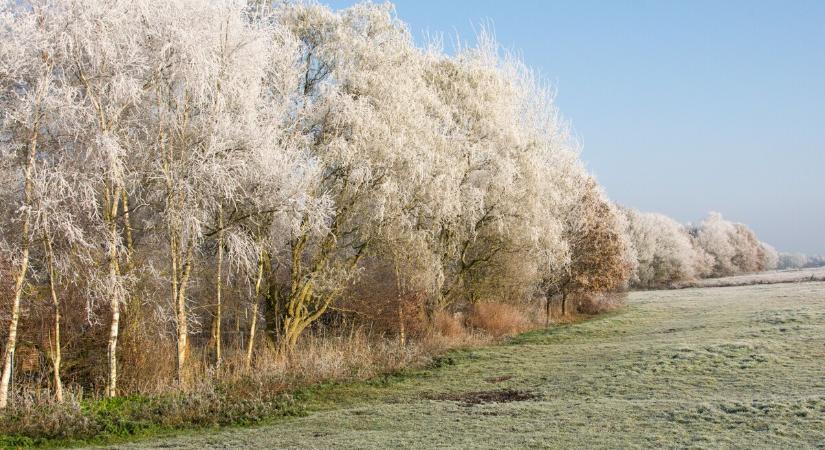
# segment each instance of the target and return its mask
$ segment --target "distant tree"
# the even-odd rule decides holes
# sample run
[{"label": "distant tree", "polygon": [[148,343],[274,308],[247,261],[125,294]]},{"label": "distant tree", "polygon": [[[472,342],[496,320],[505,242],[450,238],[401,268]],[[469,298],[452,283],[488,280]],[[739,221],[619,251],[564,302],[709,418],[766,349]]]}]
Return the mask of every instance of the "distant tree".
[{"label": "distant tree", "polygon": [[801,253],[781,253],[779,256],[779,260],[778,269],[796,269],[804,267],[808,264],[809,261],[807,256]]},{"label": "distant tree", "polygon": [[807,257],[807,262],[806,266],[811,267],[820,267],[825,266],[825,255],[814,255]]},{"label": "distant tree", "polygon": [[696,245],[687,228],[669,217],[654,213],[643,213],[627,208],[624,212],[628,222],[628,233],[636,252],[638,264],[633,280],[633,284],[640,287],[649,288],[667,286],[676,282],[693,280],[709,274],[713,263],[713,258]]},{"label": "distant tree", "polygon": [[696,242],[701,248],[714,257],[713,276],[724,276],[762,271],[771,268],[776,260],[775,251],[758,240],[756,234],[744,224],[730,222],[726,220],[718,213],[711,213],[705,220],[701,222],[696,231]]},{"label": "distant tree", "polygon": [[764,242],[760,242],[761,251],[760,255],[762,270],[774,270],[778,268],[779,264],[779,252],[772,246]]}]

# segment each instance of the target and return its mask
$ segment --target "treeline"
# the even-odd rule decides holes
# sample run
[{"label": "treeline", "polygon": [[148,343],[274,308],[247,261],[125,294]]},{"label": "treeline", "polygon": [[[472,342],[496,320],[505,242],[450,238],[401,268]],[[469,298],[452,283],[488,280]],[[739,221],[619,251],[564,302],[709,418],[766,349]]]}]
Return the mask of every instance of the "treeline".
[{"label": "treeline", "polygon": [[775,265],[776,254],[747,228],[713,215],[694,230],[661,216],[622,210],[609,201],[579,160],[577,144],[555,107],[552,90],[516,57],[502,50],[482,31],[477,44],[446,53],[436,43],[419,49],[390,5],[361,4],[339,12],[314,4],[280,4],[276,7],[201,0],[6,1],[0,14],[0,206],[4,352],[0,407],[5,407],[13,375],[23,385],[46,387],[60,400],[64,382],[108,396],[145,391],[148,377],[168,376],[167,381],[183,388],[198,374],[192,367],[220,369],[229,360],[250,371],[262,355],[289,359],[308,330],[331,329],[348,320],[366,324],[401,342],[432,333],[439,320],[495,303],[565,316],[575,307],[595,312],[610,294],[634,284],[650,288],[689,278],[762,270]]},{"label": "treeline", "polygon": [[629,236],[636,254],[637,267],[631,285],[641,288],[651,288],[664,287],[701,278],[720,277],[777,269],[780,257],[773,247],[758,240],[756,234],[744,224],[730,222],[717,213],[712,213],[697,226],[683,225],[664,215],[655,213],[643,213],[629,209],[623,210],[627,218]]},{"label": "treeline", "polygon": [[807,255],[800,253],[779,253],[779,260],[778,269],[795,269],[808,268],[821,267],[825,266],[825,255]]}]

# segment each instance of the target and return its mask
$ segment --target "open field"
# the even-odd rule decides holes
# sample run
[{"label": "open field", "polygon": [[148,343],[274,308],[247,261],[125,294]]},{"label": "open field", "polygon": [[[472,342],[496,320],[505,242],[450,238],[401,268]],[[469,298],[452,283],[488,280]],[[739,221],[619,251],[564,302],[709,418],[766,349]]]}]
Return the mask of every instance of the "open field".
[{"label": "open field", "polygon": [[715,287],[738,286],[760,284],[788,283],[814,281],[825,281],[825,267],[817,267],[813,268],[780,270],[770,271],[752,274],[747,274],[718,278],[712,278],[702,279],[677,285],[676,288],[693,287]]},{"label": "open field", "polygon": [[131,444],[128,448],[267,448],[419,448],[426,447],[487,448],[540,447],[563,448],[825,448],[825,283],[816,282],[707,289],[689,289],[632,293],[627,308],[586,322],[525,334],[503,345],[451,353],[428,371],[353,385],[320,387],[309,398],[307,417],[285,419],[262,427],[205,432]]}]

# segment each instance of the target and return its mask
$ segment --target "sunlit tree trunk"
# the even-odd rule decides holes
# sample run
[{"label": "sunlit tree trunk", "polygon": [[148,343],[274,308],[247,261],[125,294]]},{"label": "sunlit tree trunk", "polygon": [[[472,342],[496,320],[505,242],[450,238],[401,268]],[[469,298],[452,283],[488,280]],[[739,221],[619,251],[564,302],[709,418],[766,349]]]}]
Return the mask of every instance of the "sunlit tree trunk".
[{"label": "sunlit tree trunk", "polygon": [[27,157],[24,173],[24,205],[25,209],[21,233],[21,251],[20,264],[15,277],[13,300],[6,345],[4,350],[2,378],[0,378],[0,409],[4,409],[8,404],[9,388],[12,375],[13,363],[17,340],[17,331],[20,313],[20,302],[29,262],[31,218],[31,209],[33,202],[33,173],[36,160],[37,144],[37,122],[29,138]]},{"label": "sunlit tree trunk", "polygon": [[111,191],[107,186],[105,198],[106,218],[109,237],[108,248],[108,272],[109,282],[112,290],[110,302],[111,316],[108,343],[108,355],[109,371],[106,392],[107,397],[117,396],[117,350],[120,316],[120,290],[118,286],[120,271],[118,259],[118,243],[119,239],[117,227],[117,217],[121,195],[121,187],[115,186]]}]

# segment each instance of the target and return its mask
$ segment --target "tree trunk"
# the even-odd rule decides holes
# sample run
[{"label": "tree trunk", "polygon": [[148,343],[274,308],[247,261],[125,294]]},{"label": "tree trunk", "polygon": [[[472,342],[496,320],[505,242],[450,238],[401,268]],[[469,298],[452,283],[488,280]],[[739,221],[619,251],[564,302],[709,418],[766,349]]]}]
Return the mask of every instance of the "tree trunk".
[{"label": "tree trunk", "polygon": [[23,200],[25,209],[21,233],[21,247],[22,251],[19,269],[15,278],[11,317],[3,359],[3,370],[0,379],[0,409],[4,409],[7,405],[9,392],[9,386],[12,376],[14,354],[16,349],[17,331],[20,313],[20,305],[24,283],[28,269],[29,257],[31,218],[31,209],[33,202],[33,172],[36,161],[37,145],[37,134],[38,122],[35,122],[34,129],[29,137],[26,165],[24,171],[24,196]]},{"label": "tree trunk", "polygon": [[562,290],[561,309],[561,316],[564,317],[566,316],[566,305],[567,297],[566,293]]},{"label": "tree trunk", "polygon": [[214,333],[215,345],[215,361],[216,367],[220,368],[222,361],[222,334],[221,330],[222,314],[222,272],[223,256],[224,234],[223,211],[222,206],[219,206],[218,213],[218,230],[216,281],[216,304]]},{"label": "tree trunk", "polygon": [[549,328],[551,316],[551,296],[548,294],[546,294],[545,309],[545,326]]},{"label": "tree trunk", "polygon": [[248,371],[251,367],[257,324],[259,300],[263,276],[264,260],[264,252],[262,247],[258,256],[257,272],[254,295],[252,307],[252,314],[250,327],[249,338],[247,345],[245,363],[245,367]]},{"label": "tree trunk", "polygon": [[130,208],[128,200],[128,194],[125,189],[122,190],[121,199],[123,211],[123,222],[127,251],[125,252],[126,264],[125,272],[129,272],[131,254],[133,253],[134,245],[132,233],[132,228],[130,218]]},{"label": "tree trunk", "polygon": [[[17,339],[17,330],[20,313],[20,303],[25,275],[28,269],[28,260],[29,256],[28,239],[25,239],[22,259],[18,273],[15,279],[15,288],[12,306],[11,317],[6,345],[4,350],[2,379],[0,379],[0,409],[4,409],[7,405],[9,393],[9,386],[12,375],[13,362]],[[24,223],[25,235],[28,236],[29,221],[27,218]]]},{"label": "tree trunk", "polygon": [[173,281],[179,282],[173,291],[176,296],[175,300],[176,310],[177,334],[177,358],[176,377],[178,381],[183,384],[185,380],[184,372],[188,353],[188,319],[186,309],[186,290],[191,272],[193,253],[193,242],[190,240],[184,257],[183,266],[180,272],[180,279],[173,273]]},{"label": "tree trunk", "polygon": [[399,332],[399,341],[401,346],[404,346],[406,344],[406,340],[405,321],[403,304],[399,302],[398,307]]},{"label": "tree trunk", "polygon": [[400,276],[400,270],[396,261],[394,265],[396,282],[397,296],[397,308],[399,332],[399,342],[401,346],[404,346],[406,342],[405,323],[404,310],[403,305],[402,284]]},{"label": "tree trunk", "polygon": [[311,321],[306,303],[313,295],[312,281],[306,281],[301,287],[294,292],[290,294],[287,305],[287,313],[284,318],[283,327],[283,334],[281,342],[281,354],[290,354],[297,343],[297,339],[307,324]]},{"label": "tree trunk", "polygon": [[117,249],[118,243],[117,223],[116,219],[119,206],[120,194],[120,187],[114,187],[112,196],[106,198],[111,200],[111,207],[107,204],[107,218],[109,230],[109,250],[108,261],[109,269],[110,295],[111,320],[108,341],[108,356],[109,370],[106,396],[115,398],[117,391],[117,358],[116,354],[118,339],[120,315],[120,303],[118,282],[119,272],[118,253]]},{"label": "tree trunk", "polygon": [[184,372],[186,360],[188,329],[187,319],[185,309],[185,298],[178,293],[176,300],[176,322],[177,326],[176,341],[176,378],[178,382],[183,383],[184,379]]},{"label": "tree trunk", "polygon": [[266,336],[272,344],[278,343],[280,337],[280,333],[283,316],[283,311],[281,293],[282,286],[279,285],[270,260],[265,258],[264,270],[265,276],[266,289],[263,290],[263,294],[267,308],[265,312],[266,324]]},{"label": "tree trunk", "polygon": [[[324,314],[330,306],[337,293],[333,291],[324,295],[320,298],[316,298],[315,285],[313,280],[304,278],[301,263],[303,248],[307,241],[309,235],[305,234],[293,242],[292,247],[291,286],[284,308],[283,333],[280,345],[280,351],[284,354],[288,354],[293,351],[302,332],[310,325]],[[332,256],[336,243],[335,232],[329,232],[322,242],[316,255],[316,259],[310,273],[318,274]],[[359,247],[356,253],[349,262],[349,270],[356,268],[367,247],[366,243]],[[309,307],[315,307],[311,311]]]},{"label": "tree trunk", "polygon": [[55,282],[55,275],[53,263],[53,250],[51,241],[44,232],[43,240],[46,257],[49,288],[50,295],[54,309],[54,319],[53,323],[54,341],[52,352],[52,359],[54,383],[54,391],[56,402],[63,402],[63,388],[60,374],[61,368],[61,342],[60,325],[61,317],[59,296],[57,296]]}]

